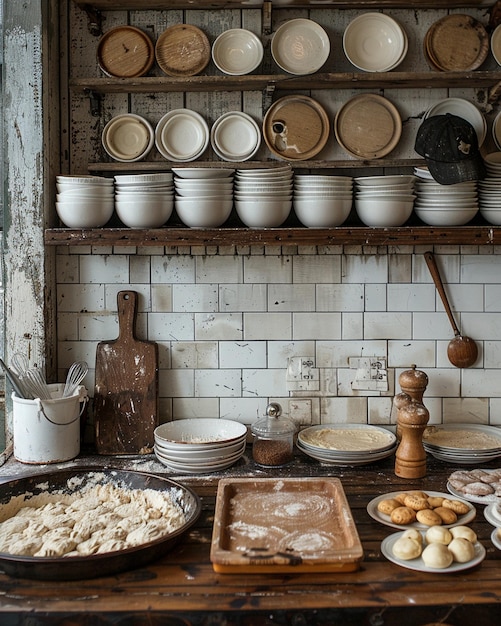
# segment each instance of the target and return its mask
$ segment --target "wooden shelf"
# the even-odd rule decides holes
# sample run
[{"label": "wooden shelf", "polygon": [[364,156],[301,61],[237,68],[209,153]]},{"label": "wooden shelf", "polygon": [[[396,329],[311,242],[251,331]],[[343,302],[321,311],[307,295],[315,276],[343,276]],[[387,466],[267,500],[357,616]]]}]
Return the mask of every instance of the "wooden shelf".
[{"label": "wooden shelf", "polygon": [[87,94],[126,93],[193,92],[211,91],[294,90],[349,89],[359,88],[370,89],[404,89],[442,88],[464,87],[466,83],[473,87],[491,87],[496,94],[501,83],[501,71],[471,71],[469,72],[424,72],[346,73],[321,73],[305,76],[293,76],[284,74],[235,76],[195,76],[179,78],[167,77],[142,77],[129,79],[113,78],[83,78],[70,80],[70,87],[74,92]]},{"label": "wooden shelf", "polygon": [[387,246],[408,245],[501,245],[501,228],[492,226],[437,227],[417,226],[394,228],[341,227],[325,229],[289,228],[256,229],[240,228],[194,229],[177,227],[146,230],[122,228],[78,229],[58,228],[45,230],[45,244],[51,246],[79,246],[83,245],[98,246],[215,246],[277,245],[319,246],[334,245],[383,245]]}]

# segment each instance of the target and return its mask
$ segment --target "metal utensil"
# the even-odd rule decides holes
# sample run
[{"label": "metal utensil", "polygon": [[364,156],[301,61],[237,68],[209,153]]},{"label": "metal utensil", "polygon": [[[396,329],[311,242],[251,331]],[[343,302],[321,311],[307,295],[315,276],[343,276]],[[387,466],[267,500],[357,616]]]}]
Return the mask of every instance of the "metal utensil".
[{"label": "metal utensil", "polygon": [[449,360],[453,365],[459,368],[466,368],[471,366],[476,362],[478,355],[478,349],[474,340],[466,336],[462,336],[457,326],[453,316],[433,253],[428,250],[424,255],[428,268],[431,274],[438,292],[441,298],[446,312],[453,329],[455,336],[448,344],[447,352]]},{"label": "metal utensil", "polygon": [[42,400],[51,400],[52,397],[44,376],[40,368],[35,367],[25,371],[20,380],[25,388],[31,393],[34,398],[38,398]]},{"label": "metal utensil", "polygon": [[17,352],[12,356],[12,360],[11,364],[14,370],[18,377],[22,375],[30,367],[28,358],[24,354]]},{"label": "metal utensil", "polygon": [[87,374],[88,370],[88,364],[84,361],[79,361],[73,363],[69,368],[63,392],[62,397],[68,397],[73,395],[79,385]]},{"label": "metal utensil", "polygon": [[7,378],[12,386],[15,392],[18,397],[26,399],[27,397],[26,393],[21,382],[16,374],[6,365],[2,359],[0,359],[0,364],[2,368],[3,368]]}]

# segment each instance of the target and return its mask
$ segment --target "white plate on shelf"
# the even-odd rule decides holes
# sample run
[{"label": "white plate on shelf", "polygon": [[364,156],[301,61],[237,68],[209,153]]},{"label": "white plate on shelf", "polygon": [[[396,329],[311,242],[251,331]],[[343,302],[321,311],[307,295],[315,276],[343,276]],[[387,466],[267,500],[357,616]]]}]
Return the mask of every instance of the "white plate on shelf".
[{"label": "white plate on shelf", "polygon": [[209,129],[207,123],[201,115],[194,111],[187,109],[175,109],[164,115],[159,121],[155,130],[155,142],[158,150],[166,159],[174,161],[192,161],[202,155],[209,143]]},{"label": "white plate on shelf", "polygon": [[433,568],[425,565],[422,557],[409,560],[405,560],[394,556],[392,552],[395,542],[401,537],[403,533],[394,533],[384,539],[381,545],[381,550],[384,556],[390,561],[398,565],[408,569],[424,572],[437,573],[452,573],[461,571],[472,568],[482,562],[486,556],[486,551],[482,544],[478,541],[474,544],[475,552],[474,558],[465,563],[453,562],[448,568]]},{"label": "white plate on shelf", "polygon": [[327,60],[330,52],[330,40],[325,30],[317,23],[308,19],[299,18],[287,21],[279,27],[273,36],[271,44],[271,52],[274,60],[281,69],[289,73],[297,75],[306,75],[311,74],[319,70]]},{"label": "white plate on shelf", "polygon": [[427,111],[425,115],[425,119],[432,116],[441,115],[448,113],[468,120],[475,130],[477,135],[479,147],[483,144],[487,133],[487,125],[485,117],[475,104],[461,98],[446,98],[431,106]]},{"label": "white plate on shelf", "polygon": [[239,111],[231,111],[220,116],[213,124],[211,130],[211,142],[214,152],[221,158],[228,161],[243,161],[252,158],[257,151],[261,142],[261,132],[259,126],[251,116]]},{"label": "white plate on shelf", "polygon": [[[423,531],[429,527],[417,521],[407,525],[400,525],[392,522],[390,516],[382,513],[377,508],[380,501],[387,499],[392,499],[397,495],[405,491],[405,488],[400,491],[387,493],[372,499],[367,506],[367,511],[370,516],[377,521],[383,524],[394,528],[401,529],[416,528]],[[466,524],[474,519],[476,515],[476,509],[469,502],[470,511],[464,515],[458,516],[457,521],[452,524],[443,524],[444,527],[448,527]],[[446,493],[424,490],[430,496],[449,498],[449,494]],[[465,498],[457,496],[457,499],[467,503]]]},{"label": "white plate on shelf", "polygon": [[225,74],[235,76],[248,74],[257,68],[260,64],[263,58],[263,46],[261,40],[252,32],[248,30],[239,28],[234,28],[221,33],[214,42],[212,48],[212,58],[217,68]]}]

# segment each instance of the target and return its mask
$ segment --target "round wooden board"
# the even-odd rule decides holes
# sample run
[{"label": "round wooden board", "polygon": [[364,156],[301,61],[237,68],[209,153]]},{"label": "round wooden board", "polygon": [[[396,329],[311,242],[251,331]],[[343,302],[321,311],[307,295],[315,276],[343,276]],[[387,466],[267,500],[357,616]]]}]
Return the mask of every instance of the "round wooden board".
[{"label": "round wooden board", "polygon": [[98,44],[97,55],[98,63],[102,71],[109,77],[130,78],[142,76],[148,72],[154,62],[154,46],[148,35],[138,28],[130,26],[118,26],[107,31],[101,38]]},{"label": "round wooden board", "polygon": [[263,136],[268,147],[276,155],[287,160],[306,160],[318,154],[323,148],[328,140],[330,129],[329,119],[323,107],[315,100],[307,96],[294,95],[284,97],[276,101],[268,110],[263,121]]},{"label": "round wooden board", "polygon": [[348,100],[337,113],[335,121],[335,134],[340,145],[350,154],[358,158],[369,159],[377,159],[385,156],[395,148],[401,136],[402,124],[400,116],[397,109],[390,101],[383,97],[375,94],[360,94]]},{"label": "round wooden board", "polygon": [[192,76],[198,74],[208,65],[210,58],[210,43],[204,32],[193,25],[179,24],[167,28],[158,38],[155,49],[157,63],[164,73],[170,76]]},{"label": "round wooden board", "polygon": [[489,52],[489,36],[483,25],[472,16],[463,14],[452,14],[439,19],[430,27],[425,36],[425,51],[431,65],[443,71],[469,71],[478,69],[485,60]]}]

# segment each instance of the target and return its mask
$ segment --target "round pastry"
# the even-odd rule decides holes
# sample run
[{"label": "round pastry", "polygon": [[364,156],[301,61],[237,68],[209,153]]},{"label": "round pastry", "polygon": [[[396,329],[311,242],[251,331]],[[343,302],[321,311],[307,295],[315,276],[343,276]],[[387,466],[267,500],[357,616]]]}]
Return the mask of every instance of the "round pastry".
[{"label": "round pastry", "polygon": [[469,561],[474,557],[475,553],[475,549],[473,543],[466,539],[462,537],[456,537],[449,543],[448,548],[452,554],[455,562],[461,563],[465,563]]},{"label": "round pastry", "polygon": [[385,499],[379,502],[377,506],[377,510],[383,514],[390,515],[392,511],[402,505],[398,500],[391,498],[393,499]]},{"label": "round pastry", "polygon": [[461,526],[456,526],[449,529],[451,534],[453,538],[458,538],[460,537],[466,539],[472,543],[475,543],[477,540],[477,535],[469,526],[459,525]]},{"label": "round pastry", "polygon": [[434,508],[442,506],[442,504],[444,497],[442,496],[428,496],[427,500],[430,508]]},{"label": "round pastry", "polygon": [[452,500],[445,497],[441,506],[452,509],[456,514],[460,515],[464,515],[470,511],[470,507],[466,503],[459,500]]},{"label": "round pastry", "polygon": [[394,556],[400,559],[405,560],[410,560],[419,557],[421,553],[422,549],[421,545],[416,540],[409,537],[404,537],[402,536],[397,539],[394,544],[392,550]]},{"label": "round pastry", "polygon": [[413,523],[416,519],[416,512],[408,507],[404,506],[399,506],[391,512],[390,518],[393,523],[400,525],[405,525]]},{"label": "round pastry", "polygon": [[437,526],[442,524],[442,518],[433,510],[429,509],[425,509],[416,512],[416,517],[417,521],[427,526]]},{"label": "round pastry", "polygon": [[454,524],[457,520],[457,515],[451,508],[440,506],[433,509],[433,512],[440,517],[443,524]]},{"label": "round pastry", "polygon": [[410,538],[416,541],[421,545],[422,545],[423,541],[423,537],[420,531],[415,528],[409,528],[402,533],[402,537]]},{"label": "round pastry", "polygon": [[398,494],[394,495],[394,499],[396,499],[401,505],[405,505],[404,504],[405,497],[409,494],[406,492],[402,492],[400,493],[396,493]]},{"label": "round pastry", "polygon": [[423,551],[421,555],[424,563],[427,567],[438,569],[443,569],[449,567],[453,561],[453,555],[446,545],[439,543],[429,543]]},{"label": "round pastry", "polygon": [[408,494],[404,499],[404,505],[416,511],[418,511],[430,508],[428,502],[427,498],[420,495]]},{"label": "round pastry", "polygon": [[453,537],[450,531],[446,528],[442,526],[439,525],[435,526],[431,526],[426,532],[425,537],[427,544],[436,543],[447,545],[451,541]]}]

